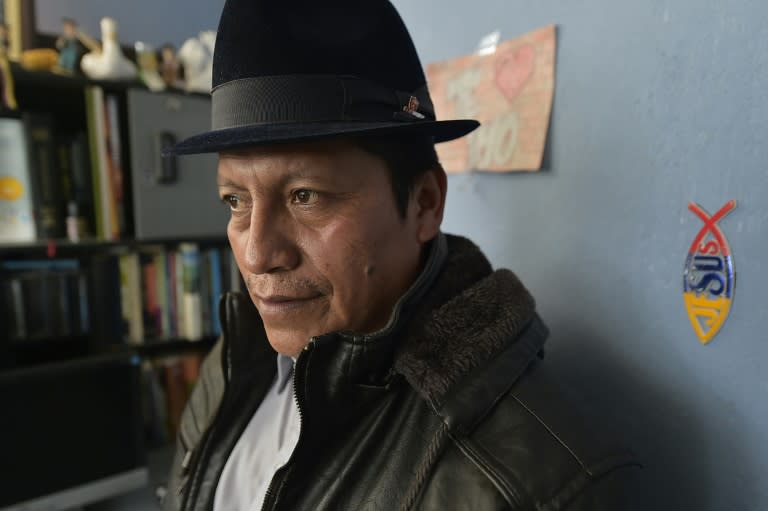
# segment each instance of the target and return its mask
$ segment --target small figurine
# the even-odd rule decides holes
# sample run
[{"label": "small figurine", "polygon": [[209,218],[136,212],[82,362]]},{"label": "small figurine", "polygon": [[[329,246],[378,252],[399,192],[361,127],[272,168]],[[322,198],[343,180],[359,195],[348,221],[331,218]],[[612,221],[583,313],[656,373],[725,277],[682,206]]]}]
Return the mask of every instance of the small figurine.
[{"label": "small figurine", "polygon": [[62,18],[62,22],[63,26],[62,35],[57,38],[55,44],[59,54],[56,71],[66,74],[73,74],[77,69],[78,60],[80,55],[80,47],[78,37],[77,23],[72,18]]},{"label": "small figurine", "polygon": [[157,55],[152,46],[146,43],[140,41],[135,43],[136,60],[139,70],[139,78],[150,90],[156,92],[164,90],[167,87],[158,71]]},{"label": "small figurine", "polygon": [[182,46],[179,51],[178,55],[182,63],[185,76],[185,87],[188,92],[195,92],[210,93],[212,85],[213,53],[216,36],[216,31],[204,31],[199,33],[199,37],[188,39]]},{"label": "small figurine", "polygon": [[92,51],[82,57],[81,64],[82,71],[91,79],[105,79],[110,80],[131,79],[135,78],[137,73],[136,66],[124,56],[118,42],[116,22],[111,18],[102,18],[101,23],[102,41],[101,45],[81,32],[78,32],[78,38],[87,46]]},{"label": "small figurine", "polygon": [[169,43],[167,43],[161,47],[160,60],[160,74],[167,87],[178,87],[179,85],[181,64],[176,55],[175,47]]}]

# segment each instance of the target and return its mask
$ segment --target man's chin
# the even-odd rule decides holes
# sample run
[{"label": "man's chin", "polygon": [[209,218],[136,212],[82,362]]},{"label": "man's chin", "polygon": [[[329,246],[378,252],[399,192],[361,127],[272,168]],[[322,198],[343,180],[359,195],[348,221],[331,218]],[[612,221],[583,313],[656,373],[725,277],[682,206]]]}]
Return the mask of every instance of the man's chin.
[{"label": "man's chin", "polygon": [[287,331],[283,329],[277,329],[271,328],[265,322],[265,328],[268,340],[273,349],[279,353],[286,356],[295,357],[306,347],[312,337],[312,335],[304,331]]}]

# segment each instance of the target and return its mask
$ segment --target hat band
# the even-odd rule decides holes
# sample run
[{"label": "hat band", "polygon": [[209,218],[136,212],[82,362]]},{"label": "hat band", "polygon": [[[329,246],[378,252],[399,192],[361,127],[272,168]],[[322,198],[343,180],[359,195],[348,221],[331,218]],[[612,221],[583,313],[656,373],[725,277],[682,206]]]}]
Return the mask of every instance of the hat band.
[{"label": "hat band", "polygon": [[432,104],[426,85],[417,91],[410,93],[396,91],[357,77],[329,75],[288,75],[237,79],[218,86],[212,90],[212,128],[216,130],[260,124],[316,122],[363,121],[371,122],[414,121],[434,121],[435,117]]}]

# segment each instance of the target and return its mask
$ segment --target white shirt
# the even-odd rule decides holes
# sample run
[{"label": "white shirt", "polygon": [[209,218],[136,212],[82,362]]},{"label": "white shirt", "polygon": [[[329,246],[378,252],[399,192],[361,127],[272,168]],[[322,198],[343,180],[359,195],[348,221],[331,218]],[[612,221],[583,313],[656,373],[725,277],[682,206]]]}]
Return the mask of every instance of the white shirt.
[{"label": "white shirt", "polygon": [[214,500],[214,511],[260,511],[269,485],[277,470],[287,463],[298,441],[300,429],[300,418],[293,391],[294,360],[283,355],[277,355],[277,377],[240,437],[226,463],[217,487]]}]

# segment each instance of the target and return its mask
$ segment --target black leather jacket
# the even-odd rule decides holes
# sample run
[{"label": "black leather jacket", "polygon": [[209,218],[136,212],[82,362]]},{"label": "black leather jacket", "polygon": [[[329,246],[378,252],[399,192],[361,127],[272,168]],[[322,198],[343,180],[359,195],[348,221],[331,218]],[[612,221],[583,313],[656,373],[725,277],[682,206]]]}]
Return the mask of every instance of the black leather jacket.
[{"label": "black leather jacket", "polygon": [[[501,510],[634,510],[629,484],[639,467],[631,456],[586,425],[566,403],[542,360],[542,347],[548,331],[535,313],[532,298],[513,274],[505,270],[494,271],[479,250],[466,239],[439,236],[421,277],[396,307],[389,327],[372,336],[333,333],[313,338],[297,360],[293,385],[302,420],[299,441],[289,462],[273,477],[263,509],[300,510]],[[206,360],[200,380],[184,413],[165,509],[211,510],[216,487],[228,455],[270,386],[276,371],[275,355],[266,340],[263,328],[249,297],[229,293],[221,302],[223,337]]]}]

